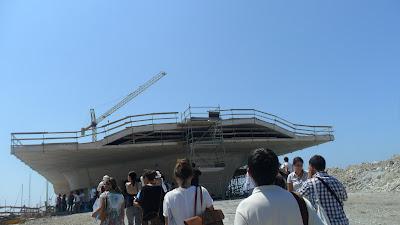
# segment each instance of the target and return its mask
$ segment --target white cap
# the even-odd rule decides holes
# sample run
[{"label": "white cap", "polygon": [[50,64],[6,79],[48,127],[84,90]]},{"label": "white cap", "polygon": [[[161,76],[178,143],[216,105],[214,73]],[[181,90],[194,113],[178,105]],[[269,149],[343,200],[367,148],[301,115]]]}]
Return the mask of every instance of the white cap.
[{"label": "white cap", "polygon": [[162,176],[160,172],[161,171],[156,171],[156,175],[155,179],[159,179],[163,177]]},{"label": "white cap", "polygon": [[110,180],[110,176],[106,175],[104,175],[102,181],[106,181],[105,182]]}]

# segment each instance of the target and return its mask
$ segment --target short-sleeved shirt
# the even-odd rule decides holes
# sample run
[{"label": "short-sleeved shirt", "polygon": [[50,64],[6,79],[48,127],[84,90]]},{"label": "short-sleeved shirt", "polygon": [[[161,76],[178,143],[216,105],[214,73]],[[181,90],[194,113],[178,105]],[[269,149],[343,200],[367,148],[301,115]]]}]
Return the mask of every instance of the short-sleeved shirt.
[{"label": "short-sleeved shirt", "polygon": [[[198,187],[192,186],[186,189],[180,187],[168,192],[165,196],[163,206],[163,215],[168,218],[168,225],[184,225],[184,220],[197,215],[201,215],[205,210],[213,205],[213,201],[208,191],[204,187]],[[194,212],[194,208],[196,191],[198,192],[197,197],[197,201],[196,212]],[[201,198],[200,188],[201,188],[203,199],[201,202]]]},{"label": "short-sleeved shirt", "polygon": [[286,167],[288,168],[289,173],[293,171],[293,165],[292,164],[288,162],[284,162],[281,166],[280,168],[283,169]]},{"label": "short-sleeved shirt", "polygon": [[[317,172],[313,178],[307,180],[298,192],[301,195],[308,199],[315,207],[316,198],[315,191],[313,187],[313,181],[315,182],[319,197],[321,205],[325,210],[330,221],[331,225],[348,225],[349,223],[348,219],[343,208],[343,202],[347,200],[348,196],[345,188],[342,183],[335,178],[329,175],[325,172]],[[316,177],[323,179],[335,193],[337,196],[340,202],[337,201],[335,197],[331,194],[325,185],[319,180]]]},{"label": "short-sleeved shirt", "polygon": [[291,183],[293,184],[293,191],[297,192],[303,185],[307,180],[308,178],[308,174],[304,170],[302,176],[298,176],[295,172],[293,172],[288,175],[287,182],[288,184]]},{"label": "short-sleeved shirt", "polygon": [[[267,185],[265,186],[260,186],[255,188],[252,195],[242,201],[237,207],[235,216],[234,225],[303,225],[303,223],[298,203],[291,193],[275,185]],[[308,222],[309,225],[321,225],[323,224],[309,201],[305,199],[307,209],[309,217]]]},{"label": "short-sleeved shirt", "polygon": [[162,203],[164,195],[164,194],[163,190],[161,186],[151,185],[145,185],[140,192],[140,194],[136,200],[139,203],[143,210],[143,219],[146,220],[146,218],[150,215],[154,213],[159,213]]},{"label": "short-sleeved shirt", "polygon": [[76,203],[79,203],[81,200],[79,195],[75,194],[74,195],[74,199]]},{"label": "short-sleeved shirt", "polygon": [[107,191],[102,193],[99,197],[101,201],[104,200],[106,201],[106,205],[105,205],[107,213],[107,217],[106,220],[101,222],[101,225],[123,225],[124,223],[124,219],[121,214],[123,212],[122,210],[124,206],[125,202],[123,195],[119,193],[116,193]]}]

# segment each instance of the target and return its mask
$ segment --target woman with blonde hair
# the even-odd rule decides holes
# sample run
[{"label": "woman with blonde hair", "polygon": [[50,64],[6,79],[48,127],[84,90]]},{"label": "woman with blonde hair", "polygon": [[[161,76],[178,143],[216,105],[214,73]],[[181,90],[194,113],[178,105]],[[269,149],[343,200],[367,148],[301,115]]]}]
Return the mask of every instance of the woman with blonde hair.
[{"label": "woman with blonde hair", "polygon": [[205,212],[206,208],[213,209],[213,201],[208,191],[203,187],[192,186],[191,183],[193,176],[193,169],[189,160],[185,159],[178,159],[174,171],[175,179],[178,185],[178,188],[176,188],[165,195],[163,206],[163,214],[165,218],[165,225],[184,225],[184,220],[196,216],[201,215]]}]

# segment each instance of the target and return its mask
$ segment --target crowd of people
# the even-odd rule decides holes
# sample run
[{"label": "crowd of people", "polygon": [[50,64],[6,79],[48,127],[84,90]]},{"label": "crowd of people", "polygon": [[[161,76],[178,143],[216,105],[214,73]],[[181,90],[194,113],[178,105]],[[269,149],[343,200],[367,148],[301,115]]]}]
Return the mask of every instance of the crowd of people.
[{"label": "crowd of people", "polygon": [[[349,222],[343,209],[343,202],[347,200],[347,194],[343,185],[335,178],[325,172],[326,161],[322,156],[316,155],[309,159],[308,171],[303,170],[304,162],[300,157],[294,158],[291,164],[286,156],[280,165],[277,155],[271,150],[265,149],[256,149],[248,158],[248,171],[245,185],[251,186],[249,196],[241,202],[237,208],[234,221],[234,225],[286,225],[307,224],[312,225],[316,224],[347,225]],[[105,175],[96,190],[96,200],[93,206],[92,216],[100,220],[102,225],[123,225],[126,216],[129,225],[156,225],[160,224],[171,225],[184,225],[184,221],[191,217],[203,215],[207,210],[213,210],[213,200],[206,188],[199,185],[200,170],[187,159],[178,159],[174,169],[175,184],[168,184],[159,170],[145,170],[140,177],[133,170],[127,174],[127,180],[120,187],[115,178]],[[60,196],[61,208],[65,209],[65,202],[69,202],[65,196]]]},{"label": "crowd of people", "polygon": [[256,149],[250,156],[248,160],[248,171],[246,177],[245,187],[250,191],[250,196],[241,202],[236,211],[234,225],[241,225],[298,224],[318,224],[345,225],[350,224],[343,208],[344,203],[347,199],[347,193],[345,188],[340,181],[326,173],[326,161],[322,156],[316,155],[310,158],[308,166],[308,171],[305,171],[303,166],[304,162],[301,157],[295,157],[292,164],[286,156],[284,159],[284,163],[280,164],[277,156],[272,150],[260,149]]},{"label": "crowd of people", "polygon": [[58,194],[55,207],[56,213],[70,213],[68,214],[86,212],[91,210],[91,206],[93,202],[92,200],[96,199],[96,196],[92,196],[91,199],[87,199],[85,193],[81,191],[78,190],[74,192],[70,192],[68,196],[65,194]]},{"label": "crowd of people", "polygon": [[[212,209],[213,200],[205,187],[198,186],[201,173],[195,166],[185,159],[181,159],[177,161],[174,171],[175,183],[176,188],[172,189],[172,185],[165,181],[164,177],[160,171],[152,170],[145,170],[140,178],[135,171],[128,172],[127,179],[120,189],[115,178],[105,175],[99,184],[97,190],[100,196],[94,204],[92,216],[99,219],[102,225],[122,225],[126,216],[129,225],[156,225],[160,224],[177,225],[183,225],[184,220],[191,217],[202,214],[207,208]],[[195,195],[197,198],[197,205],[193,208]]]}]

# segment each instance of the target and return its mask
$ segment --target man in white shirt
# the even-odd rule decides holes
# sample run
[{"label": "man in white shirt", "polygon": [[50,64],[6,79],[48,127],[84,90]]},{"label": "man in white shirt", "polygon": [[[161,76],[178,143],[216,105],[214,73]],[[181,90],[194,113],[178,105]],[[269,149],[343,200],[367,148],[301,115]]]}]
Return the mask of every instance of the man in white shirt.
[{"label": "man in white shirt", "polygon": [[[279,167],[279,160],[275,153],[271,150],[267,150],[260,148],[262,149],[256,149],[248,159],[248,171],[256,186],[251,196],[242,201],[237,208],[235,216],[234,225],[303,225],[303,219],[307,218],[304,214],[301,213],[299,205],[293,194],[273,184],[277,175]],[[311,204],[308,200],[304,199],[305,203],[305,207],[302,209],[307,209],[308,220],[308,225],[323,225],[322,221],[320,220]]]},{"label": "man in white shirt", "polygon": [[293,172],[293,165],[289,162],[289,158],[288,157],[284,157],[284,162],[281,166],[280,169],[288,175],[289,174],[292,172]]}]

